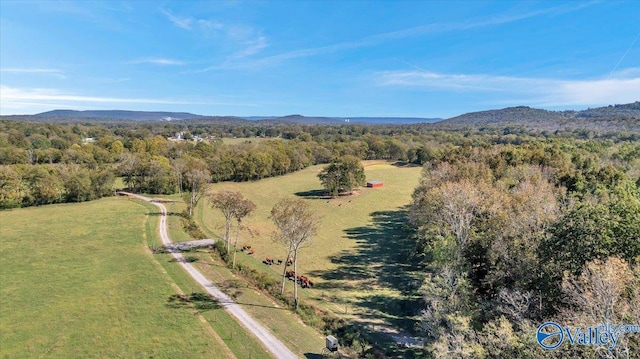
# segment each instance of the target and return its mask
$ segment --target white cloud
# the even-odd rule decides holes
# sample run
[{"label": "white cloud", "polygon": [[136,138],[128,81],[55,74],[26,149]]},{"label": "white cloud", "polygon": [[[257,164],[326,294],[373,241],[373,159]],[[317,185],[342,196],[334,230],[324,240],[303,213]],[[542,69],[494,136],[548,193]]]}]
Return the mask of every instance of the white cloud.
[{"label": "white cloud", "polygon": [[0,69],[0,72],[8,73],[25,74],[40,74],[49,75],[57,77],[61,79],[65,79],[66,77],[63,71],[58,69],[38,68],[7,68],[3,69]]},{"label": "white cloud", "polygon": [[58,89],[44,88],[18,88],[2,85],[0,85],[0,114],[20,113],[33,112],[43,108],[48,109],[71,108],[71,109],[92,108],[100,108],[107,107],[111,109],[125,106],[130,107],[133,105],[197,105],[220,106],[255,107],[255,104],[247,103],[240,103],[222,102],[205,98],[192,100],[188,100],[169,98],[130,98],[106,97],[79,95],[74,93],[62,91]]},{"label": "white cloud", "polygon": [[[233,50],[226,62],[257,54],[268,46],[268,39],[260,31],[251,26],[240,24],[227,24],[209,19],[200,19],[188,16],[186,17],[179,17],[164,9],[160,9],[175,26],[187,30],[199,30],[199,34],[206,39],[210,39],[214,38],[218,44],[222,43]],[[168,63],[145,61],[147,62],[161,64],[185,64],[181,62],[175,63]],[[189,72],[203,72],[213,69],[213,66],[203,70]]]},{"label": "white cloud", "polygon": [[193,17],[189,16],[179,16],[175,15],[169,11],[164,9],[159,10],[176,26],[182,29],[187,30],[192,30],[195,28],[201,30],[204,35],[208,37],[214,35],[216,31],[224,28],[224,24],[212,20],[202,19],[197,19]]},{"label": "white cloud", "polygon": [[398,87],[422,89],[429,91],[443,91],[471,93],[486,93],[488,97],[500,98],[502,103],[510,98],[517,104],[527,104],[541,106],[588,105],[605,105],[617,103],[627,103],[640,100],[640,75],[637,69],[626,69],[620,73],[632,76],[602,79],[567,80],[557,79],[498,76],[483,74],[444,74],[418,70],[410,71],[388,71],[377,73],[375,81],[378,86],[387,87]]},{"label": "white cloud", "polygon": [[628,103],[640,100],[640,77],[625,79],[615,79],[576,81],[565,81],[559,84],[558,88],[552,88],[549,96],[545,98],[543,96],[543,101],[555,106],[567,104],[584,105],[600,105]]},{"label": "white cloud", "polygon": [[176,26],[183,29],[187,30],[191,30],[192,28],[193,19],[189,17],[183,17],[177,16],[166,10],[162,9],[159,10]]},{"label": "white cloud", "polygon": [[466,22],[444,23],[435,23],[422,25],[390,32],[376,34],[359,39],[322,46],[295,50],[282,53],[243,63],[236,63],[219,66],[212,66],[201,71],[223,68],[256,68],[275,64],[286,60],[298,58],[310,57],[358,48],[373,46],[386,42],[399,39],[424,35],[429,34],[468,30],[477,28],[500,25],[514,22],[534,17],[545,15],[553,16],[578,10],[596,3],[596,2],[578,4],[574,6],[564,5],[518,14],[498,16],[484,19]]},{"label": "white cloud", "polygon": [[131,80],[130,78],[120,78],[100,77],[93,77],[88,79],[99,83],[110,84],[115,84],[120,83],[127,82]]},{"label": "white cloud", "polygon": [[56,89],[44,88],[22,89],[2,85],[0,88],[0,95],[3,105],[8,102],[15,101],[49,101],[51,102],[64,101],[98,103],[134,103],[157,104],[182,104],[186,102],[164,99],[127,98],[106,97],[88,96],[66,93]]},{"label": "white cloud", "polygon": [[145,59],[140,59],[131,61],[132,64],[145,64],[166,65],[184,65],[187,63],[186,62],[178,60],[165,58],[147,58]]},{"label": "white cloud", "polygon": [[255,54],[259,52],[268,46],[267,38],[263,36],[259,36],[254,39],[249,39],[240,43],[246,47],[238,52],[233,57],[240,58],[250,56]]},{"label": "white cloud", "polygon": [[206,37],[210,37],[216,35],[218,31],[224,28],[224,24],[210,20],[198,19],[197,23],[200,29]]}]

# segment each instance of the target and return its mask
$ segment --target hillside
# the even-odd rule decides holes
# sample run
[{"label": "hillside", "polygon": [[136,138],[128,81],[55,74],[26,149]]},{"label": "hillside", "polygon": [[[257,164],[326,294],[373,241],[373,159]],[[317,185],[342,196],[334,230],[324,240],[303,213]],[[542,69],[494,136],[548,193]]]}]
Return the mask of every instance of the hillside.
[{"label": "hillside", "polygon": [[492,127],[515,126],[537,131],[567,131],[582,130],[598,132],[623,132],[640,133],[640,101],[628,104],[615,105],[578,111],[551,111],[523,106],[513,107],[497,110],[473,112],[454,117],[437,123],[435,126],[443,128],[476,127]]},{"label": "hillside", "polygon": [[610,106],[584,110],[582,111],[551,111],[524,106],[512,107],[496,110],[481,111],[468,113],[444,120],[440,124],[453,125],[477,125],[500,124],[508,124],[528,122],[555,122],[573,119],[618,119],[622,118],[629,119],[640,119],[640,102],[636,102],[630,104]]},{"label": "hillside", "polygon": [[502,109],[471,112],[444,120],[438,118],[396,117],[336,117],[306,116],[298,114],[283,116],[206,116],[183,112],[163,112],[108,110],[89,110],[85,111],[67,110],[56,110],[33,115],[23,115],[1,116],[4,120],[59,123],[82,122],[181,121],[187,120],[196,123],[213,123],[229,125],[239,125],[253,123],[260,125],[284,125],[291,124],[314,125],[332,125],[351,124],[374,125],[433,124],[437,127],[486,126],[508,126],[513,125],[546,130],[578,129],[618,131],[640,131],[640,100],[633,103],[614,105],[578,111],[552,111],[524,106],[511,107]]},{"label": "hillside", "polygon": [[345,124],[389,125],[399,124],[432,123],[443,120],[440,118],[402,117],[327,117],[305,116],[296,114],[281,117],[273,116],[260,116],[242,117],[248,120],[260,121],[260,123],[273,124],[324,124],[328,125]]},{"label": "hillside", "polygon": [[84,111],[68,110],[54,110],[33,115],[17,115],[1,116],[4,120],[39,122],[65,123],[78,122],[118,122],[171,121],[188,121],[196,123],[213,123],[229,125],[239,125],[253,122],[257,124],[268,125],[288,124],[319,125],[362,124],[374,124],[383,125],[426,123],[431,123],[442,120],[438,118],[377,117],[335,117],[305,116],[297,114],[284,116],[246,116],[242,117],[230,116],[206,116],[183,112],[158,112],[111,110],[88,110]]},{"label": "hillside", "polygon": [[68,110],[54,110],[34,115],[37,117],[44,118],[72,118],[95,119],[142,121],[166,121],[190,119],[203,117],[202,116],[190,113],[182,112],[160,112],[138,111],[110,110],[88,110],[84,111]]},{"label": "hillside", "polygon": [[399,117],[352,117],[343,119],[352,124],[373,124],[384,125],[407,124],[430,123],[434,123],[442,120],[442,118],[433,118]]},{"label": "hillside", "polygon": [[266,124],[304,124],[308,125],[315,124],[322,124],[331,125],[340,124],[344,122],[337,118],[325,117],[307,117],[302,115],[296,114],[284,116],[280,117],[270,118],[256,121],[259,123]]},{"label": "hillside", "polygon": [[156,122],[161,121],[165,122],[188,121],[195,123],[213,123],[229,125],[240,125],[249,121],[238,117],[226,116],[205,116],[183,112],[158,112],[136,111],[110,110],[83,111],[67,110],[55,110],[34,115],[18,115],[2,116],[2,120],[56,123],[93,123],[120,122]]},{"label": "hillside", "polygon": [[611,118],[615,117],[626,118],[633,118],[637,119],[640,118],[640,101],[633,102],[635,103],[610,106],[591,109],[586,110],[578,112],[576,117],[581,118]]}]

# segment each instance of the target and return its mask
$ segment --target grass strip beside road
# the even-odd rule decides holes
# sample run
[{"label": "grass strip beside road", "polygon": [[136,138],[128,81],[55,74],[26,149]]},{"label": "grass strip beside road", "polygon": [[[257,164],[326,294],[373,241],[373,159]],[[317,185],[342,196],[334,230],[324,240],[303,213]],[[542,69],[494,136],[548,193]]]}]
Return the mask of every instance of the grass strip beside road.
[{"label": "grass strip beside road", "polygon": [[[227,313],[216,304],[212,297],[210,302],[200,303],[208,306],[212,306],[214,310],[201,310],[200,313],[213,327],[216,332],[224,342],[238,358],[272,358],[252,335],[251,335]],[[191,278],[169,253],[158,253],[153,255],[157,262],[163,269],[188,297],[194,294],[204,294],[202,287]],[[162,243],[158,235],[158,216],[151,215],[146,224],[147,244],[151,247],[161,247]],[[159,213],[157,207],[147,202],[141,201],[135,202],[145,207],[151,214],[155,214]],[[170,236],[182,229],[172,229],[169,225]]]}]

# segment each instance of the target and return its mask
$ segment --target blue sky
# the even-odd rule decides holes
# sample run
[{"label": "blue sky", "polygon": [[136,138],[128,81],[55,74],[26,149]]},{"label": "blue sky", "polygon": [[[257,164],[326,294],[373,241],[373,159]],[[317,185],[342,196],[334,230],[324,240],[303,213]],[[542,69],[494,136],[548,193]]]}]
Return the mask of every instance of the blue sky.
[{"label": "blue sky", "polygon": [[30,114],[56,109],[108,109],[182,111],[208,115],[254,115],[377,116],[447,117],[473,111],[522,105],[548,109],[578,109],[640,100],[640,1],[542,1],[538,2],[504,1],[223,1],[201,2],[177,1],[32,2],[0,0],[0,114]]}]

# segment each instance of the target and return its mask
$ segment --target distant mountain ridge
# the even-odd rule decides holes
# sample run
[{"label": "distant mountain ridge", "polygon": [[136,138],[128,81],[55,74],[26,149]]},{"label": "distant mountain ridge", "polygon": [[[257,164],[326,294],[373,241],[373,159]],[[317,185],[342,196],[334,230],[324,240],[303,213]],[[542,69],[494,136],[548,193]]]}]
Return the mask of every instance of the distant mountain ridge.
[{"label": "distant mountain ridge", "polygon": [[570,120],[601,119],[640,119],[640,100],[630,104],[614,105],[579,111],[552,111],[533,108],[525,106],[512,107],[496,110],[491,110],[468,113],[441,121],[440,124],[447,125],[480,125],[503,124],[517,124],[523,122],[554,122]]},{"label": "distant mountain ridge", "polygon": [[309,117],[297,114],[279,117],[275,116],[259,116],[243,117],[248,120],[255,120],[264,123],[269,123],[273,124],[282,123],[313,124],[378,124],[383,125],[402,124],[431,123],[443,120],[440,118],[429,118],[407,117]]},{"label": "distant mountain ridge", "polygon": [[33,115],[39,117],[50,118],[54,117],[59,118],[107,119],[118,120],[145,121],[163,121],[180,120],[201,118],[203,116],[185,112],[166,112],[144,111],[109,110],[87,110],[83,111],[71,110],[54,110]]},{"label": "distant mountain ridge", "polygon": [[340,119],[328,117],[309,117],[297,114],[283,116],[279,117],[267,118],[256,121],[260,123],[271,124],[309,124],[307,125],[315,124],[319,124],[334,125],[343,123]]},{"label": "distant mountain ridge", "polygon": [[207,116],[184,112],[168,112],[109,110],[87,110],[83,111],[71,110],[55,110],[32,115],[22,115],[2,116],[7,119],[43,122],[81,122],[128,121],[178,121],[213,122],[223,124],[233,124],[254,123],[271,125],[284,124],[329,125],[336,125],[348,123],[359,124],[401,124],[428,123],[442,120],[438,118],[380,117],[337,117],[305,116],[298,114],[282,116],[247,116],[243,117],[233,116]]},{"label": "distant mountain ridge", "polygon": [[627,104],[613,105],[578,111],[552,111],[522,106],[493,110],[471,112],[444,120],[436,118],[396,117],[337,117],[305,116],[298,114],[283,116],[206,116],[185,112],[106,110],[55,110],[33,115],[23,115],[1,116],[7,120],[43,122],[95,122],[148,121],[190,121],[200,123],[213,123],[234,125],[251,124],[277,125],[285,124],[323,125],[358,124],[365,125],[433,124],[440,127],[479,126],[503,126],[516,125],[542,129],[577,128],[596,129],[605,127],[631,131],[640,131],[640,101]]}]

